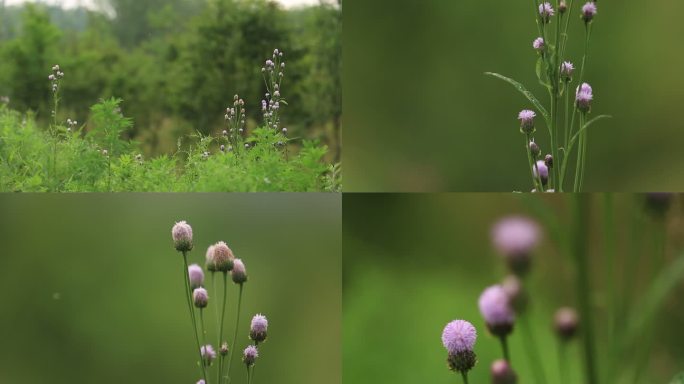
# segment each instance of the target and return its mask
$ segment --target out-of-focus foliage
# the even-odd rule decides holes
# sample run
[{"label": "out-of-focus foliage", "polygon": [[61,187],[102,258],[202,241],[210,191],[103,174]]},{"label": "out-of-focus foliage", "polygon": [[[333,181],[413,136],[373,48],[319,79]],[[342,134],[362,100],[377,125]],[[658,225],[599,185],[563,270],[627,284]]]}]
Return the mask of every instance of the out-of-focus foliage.
[{"label": "out-of-focus foliage", "polygon": [[[260,102],[266,92],[259,65],[276,47],[286,53],[287,70],[284,85],[288,111],[282,120],[291,137],[321,141],[333,150],[327,155],[329,160],[339,159],[339,131],[341,108],[340,68],[341,64],[341,7],[322,2],[319,6],[288,9],[271,0],[165,1],[110,0],[101,2],[101,11],[35,6],[0,6],[0,96],[10,97],[9,107],[21,112],[34,111],[38,124],[50,119],[48,74],[51,65],[60,64],[65,73],[59,121],[69,118],[88,121],[89,107],[99,99],[122,98],[122,107],[136,123],[125,135],[138,140],[146,156],[170,153],[176,149],[178,137],[199,131],[206,136],[222,130],[223,112],[237,92],[247,101],[248,129],[255,130],[260,119]],[[292,140],[290,145],[292,152],[302,148],[303,140]]]}]

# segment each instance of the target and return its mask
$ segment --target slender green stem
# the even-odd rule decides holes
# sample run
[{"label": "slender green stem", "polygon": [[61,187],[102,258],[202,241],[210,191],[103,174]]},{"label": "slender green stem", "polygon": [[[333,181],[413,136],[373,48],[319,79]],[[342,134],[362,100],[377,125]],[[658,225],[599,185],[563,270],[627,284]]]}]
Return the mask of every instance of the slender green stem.
[{"label": "slender green stem", "polygon": [[[581,187],[581,183],[582,163],[584,158],[585,138],[583,131],[579,136],[579,142],[578,153],[577,158],[573,192],[577,193],[580,192]],[[580,119],[579,121],[580,127],[583,125],[585,114],[584,112],[580,112]]]},{"label": "slender green stem", "polygon": [[464,384],[468,384],[469,383],[468,381],[468,377],[467,372],[463,371],[464,372],[461,372]]},{"label": "slender green stem", "polygon": [[[220,349],[223,342],[223,332],[225,317],[225,313],[227,297],[227,284],[228,286],[227,277],[227,272],[223,272],[223,283],[224,287],[223,292],[223,300],[221,313],[221,317],[219,329],[220,329],[219,334],[219,340],[218,345]],[[224,356],[220,354],[219,362],[218,383],[220,384],[220,380],[222,379],[223,368]]]},{"label": "slender green stem", "polygon": [[248,377],[247,384],[251,384],[252,375],[251,372],[250,366],[247,366],[247,373]]},{"label": "slender green stem", "polygon": [[231,371],[233,354],[238,331],[239,321],[240,317],[241,305],[243,290],[243,283],[240,284],[238,301],[236,318],[234,334],[229,353],[229,359],[228,363],[229,365],[227,370],[227,374],[229,377]]},{"label": "slender green stem", "polygon": [[541,180],[541,176],[538,169],[536,158],[532,155],[530,147],[530,143],[532,139],[530,134],[526,134],[525,138],[526,138],[525,146],[527,154],[528,160],[528,166],[530,170],[533,183],[533,187],[538,191],[544,192],[543,184]]},{"label": "slender green stem", "polygon": [[204,325],[203,308],[199,308],[200,318],[200,326],[202,337],[202,345],[206,345],[206,331]]},{"label": "slender green stem", "polygon": [[590,273],[588,261],[588,247],[589,243],[588,232],[590,229],[590,195],[582,194],[575,194],[575,201],[573,235],[573,252],[576,266],[577,276],[577,294],[579,306],[580,317],[583,321],[583,327],[581,328],[585,371],[585,382],[589,384],[598,384],[597,368],[595,364],[595,341],[593,325],[593,314],[590,298],[591,287],[590,284]]},{"label": "slender green stem", "polygon": [[202,374],[206,384],[208,384],[206,370],[202,362],[201,349],[197,328],[196,320],[194,312],[192,300],[191,295],[189,279],[188,273],[187,252],[183,251],[183,273],[185,284],[185,295],[187,299],[188,308],[190,313],[193,328],[200,365]]},{"label": "slender green stem", "polygon": [[509,349],[507,340],[507,336],[504,335],[499,337],[501,344],[502,348],[502,352],[505,360],[510,363],[511,362],[510,357]]},{"label": "slender green stem", "polygon": [[543,384],[547,383],[543,368],[543,364],[537,348],[533,333],[530,327],[529,320],[529,314],[520,316],[520,322],[522,327],[521,331],[526,352],[527,355],[530,360],[530,365],[532,369],[536,384]]},{"label": "slender green stem", "polygon": [[566,347],[567,349],[566,341],[562,340],[558,340],[558,354],[559,376],[559,384],[566,384],[567,374],[567,364],[568,364],[567,360]]}]

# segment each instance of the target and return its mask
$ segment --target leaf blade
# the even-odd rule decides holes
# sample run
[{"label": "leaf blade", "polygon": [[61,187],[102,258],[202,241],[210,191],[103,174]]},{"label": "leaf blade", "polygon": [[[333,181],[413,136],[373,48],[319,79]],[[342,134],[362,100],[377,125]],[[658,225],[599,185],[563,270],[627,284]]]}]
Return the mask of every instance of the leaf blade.
[{"label": "leaf blade", "polygon": [[512,79],[497,73],[491,72],[485,72],[485,75],[491,76],[497,78],[506,82],[510,84],[526,97],[535,107],[543,116],[547,123],[549,122],[549,115],[547,111],[536,97],[520,83]]}]

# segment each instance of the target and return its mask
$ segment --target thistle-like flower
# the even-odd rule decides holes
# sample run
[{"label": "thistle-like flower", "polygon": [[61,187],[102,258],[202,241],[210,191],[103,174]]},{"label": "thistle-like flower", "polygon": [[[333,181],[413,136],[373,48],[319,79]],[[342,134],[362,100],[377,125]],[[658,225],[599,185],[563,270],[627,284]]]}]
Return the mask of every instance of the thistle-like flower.
[{"label": "thistle-like flower", "polygon": [[573,338],[576,333],[578,326],[578,317],[577,312],[573,309],[568,307],[564,307],[557,310],[554,316],[554,328],[559,338],[564,341],[567,341]]},{"label": "thistle-like flower", "polygon": [[193,247],[193,235],[191,226],[184,221],[180,221],[175,224],[172,229],[172,238],[174,243],[174,247],[181,252],[185,252],[190,251]]},{"label": "thistle-like flower", "polygon": [[233,268],[231,272],[231,277],[234,283],[239,284],[244,284],[247,280],[247,276],[246,269],[241,259],[234,259]]},{"label": "thistle-like flower", "polygon": [[250,329],[250,338],[257,343],[262,342],[266,340],[267,336],[268,321],[266,317],[260,314],[256,314],[252,319]]},{"label": "thistle-like flower", "polygon": [[532,167],[534,168],[532,170],[536,179],[538,176],[544,186],[547,185],[548,181],[549,173],[549,169],[547,165],[546,164],[545,160],[538,160],[536,163],[536,167]]},{"label": "thistle-like flower", "polygon": [[201,346],[200,351],[201,351],[202,361],[205,366],[211,366],[216,357],[216,353],[211,345],[207,344],[208,345]]},{"label": "thistle-like flower", "polygon": [[534,40],[532,45],[534,49],[540,52],[541,52],[544,50],[545,46],[545,42],[543,38],[541,37],[539,37]]},{"label": "thistle-like flower", "polygon": [[512,332],[515,319],[515,315],[510,304],[508,295],[501,285],[495,285],[489,287],[484,290],[479,299],[478,303],[480,311],[490,332],[494,335],[501,337],[506,336]]},{"label": "thistle-like flower", "polygon": [[515,373],[508,362],[504,359],[500,359],[493,362],[491,366],[491,370],[492,384],[517,384],[517,377]]},{"label": "thistle-like flower", "polygon": [[233,261],[235,258],[233,253],[231,249],[227,246],[225,242],[220,241],[211,247],[213,253],[210,257],[208,252],[208,265],[209,263],[213,264],[212,267],[215,271],[228,272],[233,269]]},{"label": "thistle-like flower", "polygon": [[244,351],[243,352],[243,362],[249,367],[250,367],[255,364],[255,362],[258,357],[258,352],[257,347],[251,345],[247,347],[246,347]]},{"label": "thistle-like flower", "polygon": [[540,18],[542,21],[542,23],[549,23],[550,19],[554,14],[554,10],[549,2],[545,2],[539,5],[539,12]]},{"label": "thistle-like flower", "polygon": [[561,0],[558,7],[558,10],[561,15],[565,13],[567,10],[567,4],[565,0]]},{"label": "thistle-like flower", "polygon": [[447,350],[448,354],[447,362],[450,369],[455,372],[466,373],[473,368],[477,360],[475,353],[472,351],[477,338],[477,333],[475,328],[470,322],[463,320],[454,320],[447,324],[444,329],[442,335],[442,343]]},{"label": "thistle-like flower", "polygon": [[219,352],[221,356],[225,356],[228,354],[229,350],[228,344],[227,342],[223,342],[220,347]]},{"label": "thistle-like flower", "polygon": [[214,250],[215,245],[211,245],[207,248],[206,255],[206,264],[205,264],[208,271],[213,272],[217,272],[216,263],[214,259],[215,255]]},{"label": "thistle-like flower", "polygon": [[526,134],[530,134],[535,132],[534,119],[536,115],[534,111],[528,110],[523,110],[519,112],[518,117],[521,123],[520,129],[521,133]]},{"label": "thistle-like flower", "polygon": [[193,264],[188,267],[188,272],[190,285],[192,289],[198,288],[202,286],[204,281],[204,273],[201,267],[197,264]]},{"label": "thistle-like flower", "polygon": [[581,18],[587,23],[591,22],[596,14],[597,13],[597,9],[596,5],[594,1],[589,1],[582,7],[581,14]]},{"label": "thistle-like flower", "polygon": [[562,80],[566,82],[567,82],[571,81],[573,72],[574,72],[574,66],[571,62],[567,61],[566,61],[561,64],[560,72]]},{"label": "thistle-like flower", "polygon": [[593,99],[593,91],[591,86],[587,83],[583,83],[582,85],[577,88],[576,95],[576,103],[577,107],[581,112],[586,113],[590,111],[591,107],[591,103]]},{"label": "thistle-like flower", "polygon": [[512,271],[519,275],[523,275],[528,271],[530,262],[530,256],[534,249],[538,245],[540,238],[540,230],[538,225],[529,218],[516,216],[511,216],[500,220],[492,227],[492,242],[496,250],[504,257]]},{"label": "thistle-like flower", "polygon": [[192,293],[193,301],[194,305],[198,308],[204,308],[207,306],[208,302],[208,294],[205,288],[200,287],[193,290],[193,295]]}]

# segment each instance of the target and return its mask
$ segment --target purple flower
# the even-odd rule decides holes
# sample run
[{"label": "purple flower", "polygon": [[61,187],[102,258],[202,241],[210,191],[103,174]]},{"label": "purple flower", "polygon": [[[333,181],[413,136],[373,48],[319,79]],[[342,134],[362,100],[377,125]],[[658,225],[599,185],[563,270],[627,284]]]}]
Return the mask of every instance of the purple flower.
[{"label": "purple flower", "polygon": [[533,48],[538,51],[543,51],[543,50],[545,47],[545,42],[543,38],[541,37],[537,37],[533,42]]},{"label": "purple flower", "polygon": [[201,288],[198,288],[194,289],[192,294],[194,305],[199,308],[204,308],[207,306],[208,302],[208,295],[206,289],[199,287]]},{"label": "purple flower", "polygon": [[267,335],[268,321],[266,317],[260,314],[256,314],[252,319],[250,329],[250,338],[257,343],[266,340]]},{"label": "purple flower", "polygon": [[564,14],[567,10],[567,4],[565,0],[561,0],[559,4],[558,10],[560,14]]},{"label": "purple flower", "polygon": [[540,231],[538,225],[529,218],[517,216],[510,216],[500,220],[492,227],[492,241],[496,250],[506,258],[517,258],[528,257],[537,245],[540,239]]},{"label": "purple flower", "polygon": [[198,264],[193,264],[188,267],[188,272],[190,285],[192,289],[198,288],[203,285],[204,279],[204,274],[202,269]]},{"label": "purple flower", "polygon": [[209,249],[207,258],[208,256],[207,262],[213,264],[212,266],[214,270],[224,272],[228,272],[233,269],[233,261],[235,258],[232,251],[225,242],[220,241],[211,247],[212,255],[209,255]]},{"label": "purple flower", "polygon": [[550,17],[554,16],[554,11],[550,3],[549,2],[545,2],[539,5],[539,11],[540,17],[543,23],[547,23],[550,21]]},{"label": "purple flower", "polygon": [[507,361],[503,359],[499,359],[492,363],[491,368],[492,384],[515,384],[517,381],[517,377],[515,373],[512,369],[510,365]]},{"label": "purple flower", "polygon": [[480,296],[478,306],[487,326],[492,334],[499,336],[504,336],[512,331],[515,315],[510,305],[508,295],[501,285],[496,285],[486,288]]},{"label": "purple flower", "polygon": [[192,241],[193,234],[191,226],[184,221],[180,221],[175,224],[172,229],[172,235],[174,246],[178,251],[182,252],[186,252],[191,250],[193,246]]},{"label": "purple flower", "polygon": [[521,132],[525,134],[529,134],[534,132],[534,119],[536,115],[534,111],[528,110],[523,110],[519,112],[518,118],[521,123]]},{"label": "purple flower", "polygon": [[563,340],[568,340],[572,338],[575,334],[578,326],[578,317],[577,312],[573,309],[568,307],[564,307],[557,310],[554,316],[554,327],[558,336]]},{"label": "purple flower", "polygon": [[477,333],[475,327],[470,322],[463,320],[454,320],[447,324],[444,329],[442,335],[442,343],[450,355],[454,355],[460,352],[467,351],[471,351],[473,348],[477,338]]},{"label": "purple flower", "polygon": [[536,167],[533,168],[533,171],[535,178],[538,177],[540,178],[543,185],[546,185],[548,181],[549,174],[549,170],[545,160],[538,160],[536,163]]},{"label": "purple flower", "polygon": [[570,81],[571,78],[574,71],[574,65],[570,62],[568,61],[564,61],[561,65],[560,71],[562,79],[566,81]]},{"label": "purple flower", "polygon": [[243,361],[248,367],[254,365],[255,362],[259,355],[258,356],[258,351],[256,347],[252,345],[249,346],[244,349],[243,354]]},{"label": "purple flower", "polygon": [[202,379],[201,379],[196,383],[199,384],[205,384],[205,381]]},{"label": "purple flower", "polygon": [[200,350],[202,359],[205,366],[210,366],[215,358],[216,358],[216,353],[211,345],[207,344],[208,345],[201,346]]},{"label": "purple flower", "polygon": [[241,259],[234,259],[233,264],[233,268],[231,272],[231,276],[234,283],[238,284],[242,284],[247,281],[247,276],[245,267]]},{"label": "purple flower", "polygon": [[597,12],[597,8],[595,2],[593,1],[588,1],[582,8],[581,16],[585,23],[591,22]]},{"label": "purple flower", "polygon": [[581,111],[585,113],[590,111],[591,106],[591,102],[593,99],[593,91],[590,85],[584,82],[581,86],[579,86],[576,92],[576,102],[577,108]]},{"label": "purple flower", "polygon": [[210,245],[207,250],[206,253],[206,267],[208,271],[215,272],[217,271],[216,266],[216,264],[214,260],[214,249],[215,245]]}]

